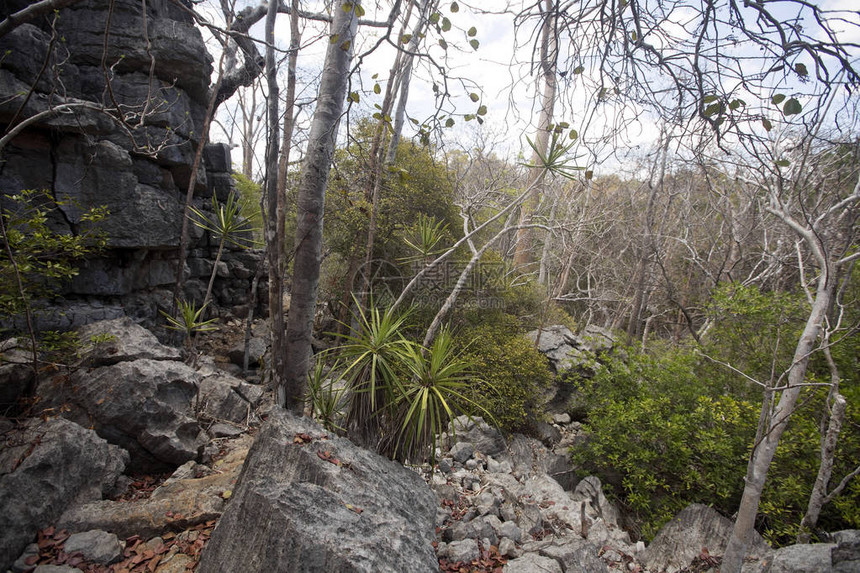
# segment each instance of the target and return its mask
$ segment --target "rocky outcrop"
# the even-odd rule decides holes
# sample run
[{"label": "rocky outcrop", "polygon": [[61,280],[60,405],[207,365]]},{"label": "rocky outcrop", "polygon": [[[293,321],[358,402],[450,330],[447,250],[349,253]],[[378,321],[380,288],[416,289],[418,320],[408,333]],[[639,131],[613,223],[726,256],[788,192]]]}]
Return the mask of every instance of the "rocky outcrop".
[{"label": "rocky outcrop", "polygon": [[[683,510],[659,531],[642,556],[641,561],[653,573],[672,573],[687,567],[705,549],[711,555],[723,555],[731,534],[733,523],[709,507],[699,504],[692,504]],[[744,571],[759,571],[765,564],[770,562],[773,551],[759,534],[754,533],[754,539],[749,548]]]},{"label": "rocky outcrop", "polygon": [[244,427],[257,420],[254,412],[262,399],[263,388],[248,384],[210,366],[197,370],[180,361],[177,349],[162,345],[150,332],[125,318],[88,325],[79,332],[82,339],[100,335],[109,339],[96,345],[89,357],[90,368],[78,368],[68,376],[58,376],[42,381],[37,390],[41,407],[61,412],[63,416],[94,428],[103,438],[130,451],[131,467],[137,471],[165,471],[197,458],[209,438],[200,423],[201,413],[210,421],[223,421]]},{"label": "rocky outcrop", "polygon": [[[174,0],[117,0],[111,3],[77,1],[55,13],[19,25],[0,40],[0,131],[11,121],[19,122],[63,103],[73,107],[30,125],[10,142],[0,160],[0,194],[11,195],[26,189],[45,189],[60,205],[48,222],[55,231],[75,234],[82,228],[82,216],[90,207],[105,206],[110,214],[98,227],[107,235],[108,250],[80,264],[79,274],[65,285],[65,306],[37,316],[39,329],[71,329],[86,323],[127,314],[149,325],[172,304],[171,288],[175,280],[184,201],[189,182],[194,186],[195,206],[206,212],[213,193],[222,199],[233,192],[229,147],[219,144],[205,146],[203,166],[195,173],[191,172],[208,104],[212,60],[190,13]],[[247,312],[248,289],[258,256],[228,249],[214,291],[214,302],[222,307]],[[192,226],[186,297],[202,300],[217,244],[208,233]],[[0,19],[29,4],[23,0],[9,0],[0,6]]]},{"label": "rocky outcrop", "polygon": [[0,570],[5,571],[34,537],[38,530],[53,523],[66,508],[76,504],[99,499],[111,490],[128,462],[128,454],[120,448],[109,444],[94,432],[67,420],[58,418],[45,421],[29,420],[23,427],[6,431],[3,437],[6,446],[0,453]]},{"label": "rocky outcrop", "polygon": [[204,552],[198,569],[200,573],[230,572],[311,571],[376,572],[435,571],[439,568],[431,544],[434,537],[435,498],[419,475],[398,464],[355,446],[347,440],[327,436],[323,429],[310,420],[276,409],[271,412],[247,458],[231,502],[217,526]]}]

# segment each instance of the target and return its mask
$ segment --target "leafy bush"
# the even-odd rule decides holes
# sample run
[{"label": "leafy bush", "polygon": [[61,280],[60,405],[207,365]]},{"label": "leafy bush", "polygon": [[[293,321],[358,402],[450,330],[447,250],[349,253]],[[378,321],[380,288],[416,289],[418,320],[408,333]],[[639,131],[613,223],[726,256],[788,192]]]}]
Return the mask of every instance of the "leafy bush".
[{"label": "leafy bush", "polygon": [[695,357],[689,352],[668,352],[659,360],[631,349],[613,353],[598,370],[593,380],[584,382],[591,404],[587,422],[583,428],[589,438],[573,448],[573,461],[587,473],[596,472],[611,489],[611,493],[632,511],[640,523],[642,537],[650,540],[660,527],[692,501],[709,504],[730,515],[740,499],[748,452],[754,432],[759,408],[755,404],[715,393],[694,371]]},{"label": "leafy bush", "polygon": [[542,395],[552,381],[552,374],[545,358],[522,333],[515,318],[509,315],[501,315],[495,322],[465,329],[458,338],[466,348],[464,355],[474,366],[475,370],[489,386],[476,384],[472,391],[476,402],[482,404],[504,431],[521,431],[527,429],[529,416],[534,414],[542,404]]}]

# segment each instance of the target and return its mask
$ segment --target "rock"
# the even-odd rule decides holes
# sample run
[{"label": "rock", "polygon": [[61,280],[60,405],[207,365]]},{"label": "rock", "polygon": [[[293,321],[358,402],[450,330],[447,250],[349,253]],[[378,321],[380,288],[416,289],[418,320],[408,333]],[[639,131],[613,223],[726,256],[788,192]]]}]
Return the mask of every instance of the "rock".
[{"label": "rock", "polygon": [[508,562],[502,569],[503,573],[564,573],[558,561],[554,559],[534,553],[527,553],[520,557]]},{"label": "rock", "polygon": [[455,461],[463,464],[475,454],[475,445],[470,442],[459,441],[451,448],[450,455]]},{"label": "rock", "polygon": [[136,534],[146,538],[183,528],[191,527],[220,517],[231,496],[223,497],[226,491],[232,492],[252,440],[249,436],[243,436],[232,445],[232,449],[215,467],[219,472],[197,478],[190,475],[184,478],[168,480],[147,499],[131,501],[101,501],[89,503],[66,511],[56,523],[59,528],[75,532],[98,529],[114,533],[123,539]]},{"label": "rock", "polygon": [[571,422],[571,418],[569,414],[565,413],[557,413],[553,415],[553,422],[557,424],[567,425]]},{"label": "rock", "polygon": [[573,501],[587,501],[596,514],[591,515],[592,519],[600,518],[609,526],[618,526],[619,516],[618,510],[608,501],[603,492],[599,478],[595,476],[588,476],[579,482],[572,496]]},{"label": "rock", "polygon": [[808,544],[792,545],[780,548],[774,552],[768,573],[831,573],[831,550],[838,546],[835,544],[822,543],[818,544]]},{"label": "rock", "polygon": [[78,329],[79,340],[85,344],[93,337],[105,335],[108,339],[96,345],[88,356],[90,366],[109,366],[121,362],[141,359],[162,360],[181,360],[181,353],[179,349],[161,344],[155,336],[149,331],[137,324],[128,317],[123,317],[117,319],[92,323]]},{"label": "rock", "polygon": [[215,420],[226,421],[245,426],[249,423],[257,420],[255,410],[262,398],[264,390],[260,387],[249,384],[224,372],[220,372],[214,375],[205,377],[200,383],[198,395],[196,401],[196,409]]},{"label": "rock", "polygon": [[195,371],[181,362],[147,359],[141,359],[73,373],[68,383],[49,380],[42,383],[37,390],[45,407],[57,407],[64,404],[69,408],[63,415],[74,420],[92,424],[101,437],[128,450],[131,454],[131,468],[142,471],[163,470],[166,464],[177,466],[195,458],[205,442],[205,436],[194,416],[193,407],[199,377]]},{"label": "rock", "polygon": [[838,532],[832,536],[837,546],[831,550],[831,555],[832,569],[833,573],[854,573],[860,570],[860,530],[847,530]]},{"label": "rock", "polygon": [[560,441],[562,436],[560,430],[556,427],[544,421],[537,420],[532,423],[532,426],[535,437],[543,443],[546,447],[551,448]]},{"label": "rock", "polygon": [[108,443],[93,432],[65,419],[53,419],[48,421],[28,420],[22,430],[13,435],[6,434],[7,443],[20,444],[4,449],[0,454],[0,545],[0,570],[6,570],[32,540],[39,529],[54,523],[63,511],[72,505],[98,499],[111,490],[129,460],[128,453]]},{"label": "rock", "polygon": [[12,573],[28,573],[33,570],[33,566],[27,564],[27,560],[31,557],[38,557],[40,553],[39,546],[35,543],[31,543],[26,548],[19,558],[14,562],[11,568]]},{"label": "rock", "polygon": [[65,541],[63,549],[67,554],[81,553],[85,560],[106,565],[119,560],[122,555],[123,548],[115,534],[99,530],[92,530],[86,532],[73,534]]},{"label": "rock", "polygon": [[74,567],[63,565],[40,565],[33,570],[33,573],[84,573],[79,569]]},{"label": "rock", "polygon": [[591,573],[608,573],[608,567],[598,556],[600,552],[600,547],[583,540],[574,538],[568,538],[561,540],[556,540],[544,546],[539,550],[540,554],[553,559],[562,565],[564,572]]},{"label": "rock", "polygon": [[[640,561],[648,569],[657,572],[674,572],[686,567],[701,553],[702,548],[707,548],[711,555],[722,555],[728,543],[733,526],[732,522],[709,507],[699,504],[691,504],[660,529],[651,543],[642,554]],[[749,549],[748,559],[760,562],[765,559],[769,559],[773,551],[761,537],[756,533]]]},{"label": "rock", "polygon": [[32,355],[20,346],[17,339],[8,339],[0,343],[0,413],[4,413],[16,405],[19,398],[32,389],[34,379],[32,365]]},{"label": "rock", "polygon": [[[232,499],[204,551],[198,569],[199,573],[274,571],[364,571],[371,572],[438,571],[438,563],[431,544],[434,538],[435,497],[418,474],[340,438],[322,438],[328,433],[312,421],[275,408],[261,429],[247,459]],[[294,436],[304,432],[315,438],[309,443],[294,444]],[[246,525],[252,522],[260,525],[251,529]]]},{"label": "rock", "polygon": [[503,556],[512,557],[514,558],[519,556],[519,553],[513,540],[506,538],[502,538],[499,544],[499,554]]},{"label": "rock", "polygon": [[234,425],[221,422],[218,422],[209,427],[208,430],[209,435],[214,438],[232,438],[237,437],[245,432],[243,429]]},{"label": "rock", "polygon": [[597,354],[610,349],[614,347],[615,339],[610,330],[592,324],[588,324],[580,335],[581,343],[581,348],[590,352]]},{"label": "rock", "polygon": [[463,562],[467,563],[479,558],[480,552],[476,539],[464,539],[457,541],[453,541],[446,546],[444,554],[438,554],[439,558],[446,559],[452,563]]},{"label": "rock", "polygon": [[516,433],[509,441],[509,458],[515,474],[525,476],[548,474],[565,488],[570,489],[575,485],[578,479],[575,470],[570,461],[570,456],[566,454],[557,454],[550,450],[539,441]]},{"label": "rock", "polygon": [[469,442],[473,444],[476,451],[488,456],[493,456],[505,452],[507,446],[504,438],[499,430],[491,426],[480,417],[459,416],[449,424],[449,431],[458,441]]},{"label": "rock", "polygon": [[518,544],[522,539],[522,532],[513,521],[507,521],[502,523],[498,531],[499,536],[509,539]]},{"label": "rock", "polygon": [[[264,337],[258,336],[254,336],[249,339],[249,366],[255,366],[259,365],[262,358],[266,353],[269,346],[269,341]],[[244,340],[231,348],[228,353],[231,362],[239,366],[243,366],[244,358]]]},{"label": "rock", "polygon": [[558,373],[575,368],[585,359],[584,354],[575,347],[580,343],[575,335],[566,327],[562,325],[554,325],[527,333],[526,337],[533,342],[537,342],[539,351],[548,359],[554,372]]}]

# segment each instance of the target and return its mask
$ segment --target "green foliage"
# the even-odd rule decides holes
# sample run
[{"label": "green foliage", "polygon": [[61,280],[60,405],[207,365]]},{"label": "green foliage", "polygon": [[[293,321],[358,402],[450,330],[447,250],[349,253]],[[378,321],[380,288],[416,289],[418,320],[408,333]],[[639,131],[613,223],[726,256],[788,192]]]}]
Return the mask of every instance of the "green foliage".
[{"label": "green foliage", "polygon": [[[0,317],[15,317],[25,312],[29,302],[38,299],[47,299],[55,295],[63,282],[77,275],[76,263],[87,256],[97,253],[106,246],[107,238],[97,230],[97,224],[107,216],[107,210],[103,207],[90,209],[81,218],[82,225],[76,234],[57,232],[49,225],[54,211],[67,202],[55,202],[48,191],[25,190],[15,195],[4,195],[3,199],[8,205],[1,212],[8,242],[0,247]],[[21,279],[25,300],[19,291],[16,274],[16,267]],[[13,254],[10,261],[9,250]]]},{"label": "green foliage", "polygon": [[166,328],[180,332],[185,335],[186,340],[196,333],[217,330],[217,326],[213,324],[217,319],[202,320],[202,316],[207,305],[201,306],[198,310],[196,303],[182,300],[177,302],[177,317],[172,316],[163,311],[160,311],[168,322]]},{"label": "green foliage", "polygon": [[250,234],[253,230],[252,224],[248,214],[250,207],[244,200],[231,193],[228,197],[226,202],[221,203],[213,193],[211,201],[212,213],[206,213],[194,207],[190,207],[191,219],[195,226],[210,232],[221,244],[228,243],[241,248],[246,248],[255,244]]},{"label": "green foliage", "polygon": [[593,379],[585,382],[585,393],[591,402],[585,430],[589,438],[572,449],[573,461],[587,472],[596,472],[611,489],[611,493],[625,504],[638,518],[643,538],[650,540],[661,526],[689,503],[697,502],[709,504],[729,515],[734,511],[740,498],[747,459],[759,408],[753,403],[722,395],[695,373],[696,358],[690,352],[668,351],[659,359],[638,352],[633,348],[615,352],[607,358]]},{"label": "green foliage", "polygon": [[263,238],[263,220],[260,205],[262,192],[260,184],[257,183],[238,172],[234,172],[232,175],[236,188],[241,198],[241,202],[244,206],[243,213],[247,219],[252,230],[254,238],[257,242],[261,242]]},{"label": "green foliage", "polygon": [[483,410],[466,393],[473,368],[469,360],[455,353],[452,338],[446,329],[442,331],[429,349],[425,349],[405,337],[408,315],[397,315],[389,309],[383,310],[372,307],[365,311],[358,309],[359,331],[346,336],[347,344],[335,350],[346,365],[341,375],[347,383],[347,401],[346,426],[350,435],[361,443],[374,446],[380,453],[401,460],[423,461],[434,457],[434,446],[445,430],[450,418],[464,412]]},{"label": "green foliage", "polygon": [[345,428],[340,425],[344,414],[344,398],[345,390],[342,377],[336,375],[342,365],[336,360],[327,370],[326,365],[326,353],[322,353],[316,357],[314,368],[309,375],[308,386],[308,394],[306,400],[310,405],[312,410],[312,416],[328,430],[334,432],[344,432]]},{"label": "green foliage", "polygon": [[526,430],[529,416],[536,413],[541,405],[541,396],[553,379],[546,360],[528,339],[523,336],[515,317],[508,315],[496,315],[497,319],[493,322],[465,329],[458,338],[465,347],[464,356],[475,368],[487,385],[475,384],[472,389],[473,400],[483,405],[502,429],[508,432]]}]

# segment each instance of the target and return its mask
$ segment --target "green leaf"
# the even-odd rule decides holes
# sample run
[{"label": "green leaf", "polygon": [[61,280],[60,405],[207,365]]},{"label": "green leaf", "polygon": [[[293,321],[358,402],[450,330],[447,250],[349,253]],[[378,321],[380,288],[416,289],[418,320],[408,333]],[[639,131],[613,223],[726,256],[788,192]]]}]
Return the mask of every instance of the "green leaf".
[{"label": "green leaf", "polygon": [[487,111],[487,109],[486,105],[482,105],[478,108],[477,113],[477,115],[481,116],[486,115]]},{"label": "green leaf", "polygon": [[783,108],[783,112],[786,116],[799,114],[802,110],[802,106],[798,100],[794,98],[790,98],[785,104]]},{"label": "green leaf", "polygon": [[478,102],[480,98],[478,94],[476,93],[470,93],[470,95],[469,96],[472,102]]},{"label": "green leaf", "polygon": [[468,37],[472,37],[476,36],[477,32],[477,31],[476,27],[472,26],[467,32],[467,35]]},{"label": "green leaf", "polygon": [[708,104],[719,100],[719,96],[715,95],[708,95],[703,98],[703,103]]},{"label": "green leaf", "polygon": [[360,5],[356,5],[354,10],[356,15],[356,17],[361,18],[366,14],[366,12],[364,8]]},{"label": "green leaf", "polygon": [[594,174],[593,170],[586,170],[584,174],[587,181],[593,179]]},{"label": "green leaf", "polygon": [[448,45],[446,41],[442,38],[441,37],[438,41],[439,45],[444,49],[447,50]]},{"label": "green leaf", "polygon": [[447,17],[443,17],[442,22],[441,28],[443,32],[447,32],[451,29],[452,25],[450,21]]},{"label": "green leaf", "polygon": [[400,40],[402,44],[407,44],[412,38],[412,34],[403,34]]},{"label": "green leaf", "polygon": [[476,116],[473,114],[467,114],[464,116],[464,120],[467,122],[471,121],[471,120],[475,119]]},{"label": "green leaf", "polygon": [[372,75],[372,79],[376,80],[379,76],[379,75],[380,74],[376,73]]},{"label": "green leaf", "polygon": [[798,75],[804,77],[808,75],[808,71],[806,66],[802,63],[797,63],[795,66],[795,70]]},{"label": "green leaf", "polygon": [[347,98],[349,102],[357,103],[360,101],[360,97],[358,93],[358,92],[353,91],[348,94],[348,98]]},{"label": "green leaf", "polygon": [[330,38],[330,44],[334,44],[338,42],[339,38],[339,34],[333,34]]},{"label": "green leaf", "polygon": [[773,126],[770,120],[766,118],[762,118],[761,122],[766,131],[768,131],[768,132],[772,130]]},{"label": "green leaf", "polygon": [[577,139],[578,135],[578,134],[577,130],[574,129],[570,130],[570,131],[568,135],[569,139],[573,140]]},{"label": "green leaf", "polygon": [[453,13],[457,13],[459,10],[459,4],[456,2],[452,2],[451,6],[450,7],[450,11]]},{"label": "green leaf", "polygon": [[449,117],[446,121],[445,126],[447,128],[453,127],[455,123],[454,119],[450,118]]},{"label": "green leaf", "polygon": [[381,92],[381,88],[379,84],[375,84],[373,88],[374,93],[376,94],[380,94]]},{"label": "green leaf", "polygon": [[743,100],[739,99],[734,99],[736,100],[732,100],[728,107],[733,111],[746,106],[746,102]]},{"label": "green leaf", "polygon": [[436,12],[434,12],[429,18],[429,22],[434,25],[438,23],[440,19],[441,15],[440,13]]},{"label": "green leaf", "polygon": [[722,108],[722,102],[716,102],[707,106],[703,112],[705,116],[710,116],[721,112]]},{"label": "green leaf", "polygon": [[580,65],[575,68],[574,69],[572,73],[575,75],[579,75],[580,74],[584,71],[584,67],[581,65]]},{"label": "green leaf", "polygon": [[474,50],[477,50],[479,46],[480,45],[478,40],[476,39],[471,39],[469,43]]},{"label": "green leaf", "polygon": [[348,51],[351,45],[351,41],[348,40],[343,43],[342,43],[340,47],[342,51]]},{"label": "green leaf", "polygon": [[790,161],[785,159],[777,160],[774,164],[780,167],[786,167],[790,166]]},{"label": "green leaf", "polygon": [[634,43],[636,41],[638,37],[636,31],[632,31],[634,32],[631,32],[631,39]]},{"label": "green leaf", "polygon": [[771,103],[775,105],[779,105],[781,102],[785,100],[786,96],[783,94],[775,94],[771,99]]}]

